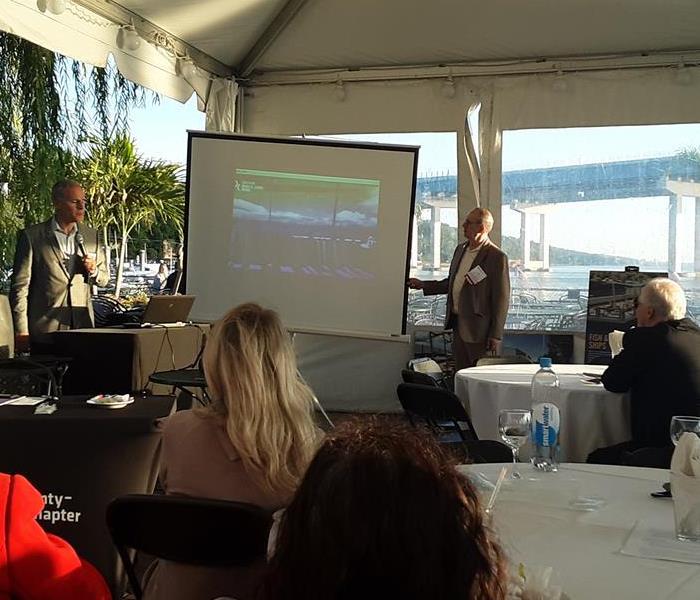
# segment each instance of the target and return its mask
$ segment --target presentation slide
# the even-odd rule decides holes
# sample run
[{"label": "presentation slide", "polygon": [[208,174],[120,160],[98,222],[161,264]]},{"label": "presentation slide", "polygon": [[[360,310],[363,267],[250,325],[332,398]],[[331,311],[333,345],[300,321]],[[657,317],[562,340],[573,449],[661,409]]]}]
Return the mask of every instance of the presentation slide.
[{"label": "presentation slide", "polygon": [[287,327],[306,331],[379,335],[400,335],[404,330],[409,232],[414,203],[416,147],[365,145],[286,139],[255,138],[191,132],[189,148],[186,259],[187,292],[197,296],[192,317],[212,321],[240,302],[254,301],[279,311]]},{"label": "presentation slide", "polygon": [[262,272],[271,270],[280,274],[353,279],[374,279],[378,253],[377,220],[381,181],[307,174],[238,169],[235,173],[233,210],[229,264],[232,271]]}]

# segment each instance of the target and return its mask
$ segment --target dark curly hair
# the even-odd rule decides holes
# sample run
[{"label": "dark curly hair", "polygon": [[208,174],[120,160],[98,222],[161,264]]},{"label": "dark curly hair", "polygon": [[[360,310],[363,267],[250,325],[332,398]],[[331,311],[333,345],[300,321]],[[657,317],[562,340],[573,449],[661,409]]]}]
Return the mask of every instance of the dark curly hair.
[{"label": "dark curly hair", "polygon": [[276,549],[261,595],[268,600],[356,600],[372,597],[430,600],[505,599],[506,577],[501,550],[492,539],[484,522],[478,497],[472,485],[458,473],[442,449],[428,433],[374,419],[368,425],[350,421],[335,429],[327,438],[312,461],[296,494],[281,520]]}]

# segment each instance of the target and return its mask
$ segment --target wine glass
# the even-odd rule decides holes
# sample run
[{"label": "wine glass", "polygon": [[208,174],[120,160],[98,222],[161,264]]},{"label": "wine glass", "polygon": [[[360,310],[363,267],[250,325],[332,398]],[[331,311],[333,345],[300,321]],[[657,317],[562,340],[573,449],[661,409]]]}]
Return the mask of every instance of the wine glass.
[{"label": "wine glass", "polygon": [[696,416],[673,416],[670,423],[670,437],[673,444],[677,445],[681,436],[686,432],[694,433],[700,437],[700,417]]},{"label": "wine glass", "polygon": [[519,448],[526,442],[530,434],[531,414],[531,410],[521,409],[504,409],[499,411],[499,431],[502,439],[511,449],[513,456],[513,467],[512,478],[519,479],[521,476],[517,469]]}]

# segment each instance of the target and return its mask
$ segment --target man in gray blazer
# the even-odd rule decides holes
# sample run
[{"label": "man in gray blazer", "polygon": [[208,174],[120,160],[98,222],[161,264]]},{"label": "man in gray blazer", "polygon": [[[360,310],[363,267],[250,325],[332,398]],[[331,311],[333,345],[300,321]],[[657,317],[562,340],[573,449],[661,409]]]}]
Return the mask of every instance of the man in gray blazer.
[{"label": "man in gray blazer", "polygon": [[52,190],[54,216],[48,221],[29,227],[21,232],[18,238],[11,281],[10,301],[12,306],[17,350],[26,350],[31,344],[37,347],[50,343],[49,333],[57,330],[92,327],[94,322],[91,301],[91,288],[93,284],[104,286],[110,281],[104,251],[99,245],[96,230],[82,225],[85,215],[85,193],[76,181],[64,180],[55,184]]},{"label": "man in gray blazer", "polygon": [[491,242],[488,236],[493,226],[493,216],[489,210],[477,207],[468,214],[463,224],[464,235],[467,241],[457,246],[450,266],[449,277],[440,281],[424,281],[414,278],[409,279],[408,284],[411,289],[423,289],[424,295],[447,294],[447,304],[445,328],[454,330],[453,339],[453,351],[456,369],[474,366],[476,361],[490,351],[499,353],[509,303],[510,291],[508,260],[504,252]]}]

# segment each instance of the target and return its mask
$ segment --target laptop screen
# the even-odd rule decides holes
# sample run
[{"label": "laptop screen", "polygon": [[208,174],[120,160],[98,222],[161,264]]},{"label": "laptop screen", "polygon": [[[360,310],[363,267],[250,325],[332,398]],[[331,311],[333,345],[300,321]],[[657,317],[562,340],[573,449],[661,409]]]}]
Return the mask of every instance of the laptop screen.
[{"label": "laptop screen", "polygon": [[148,323],[153,324],[185,322],[188,318],[195,299],[194,295],[157,295],[150,298],[142,317],[142,323]]}]

